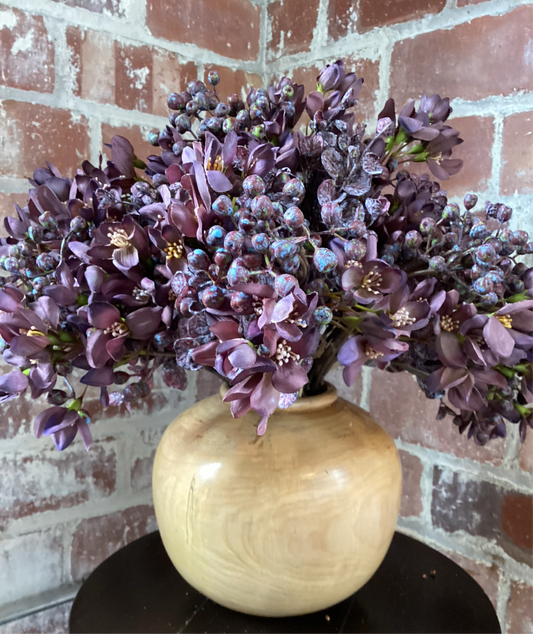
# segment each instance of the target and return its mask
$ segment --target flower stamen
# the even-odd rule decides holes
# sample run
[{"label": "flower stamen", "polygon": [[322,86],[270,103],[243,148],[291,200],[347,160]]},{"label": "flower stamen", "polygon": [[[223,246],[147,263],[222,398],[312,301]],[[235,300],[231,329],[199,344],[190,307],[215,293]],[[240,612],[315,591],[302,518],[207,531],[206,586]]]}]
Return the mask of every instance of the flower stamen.
[{"label": "flower stamen", "polygon": [[371,293],[375,295],[380,295],[379,291],[371,287],[375,286],[379,286],[382,282],[382,275],[374,268],[364,277],[361,283],[361,287]]},{"label": "flower stamen", "polygon": [[184,249],[183,248],[183,244],[180,240],[180,242],[175,242],[169,243],[167,247],[162,250],[166,253],[168,258],[174,258],[178,259],[182,257]]},{"label": "flower stamen", "polygon": [[416,318],[410,316],[408,311],[405,307],[401,307],[394,315],[391,315],[391,317],[394,327],[399,328],[411,325],[416,322]]},{"label": "flower stamen", "polygon": [[365,354],[370,360],[374,360],[384,356],[384,353],[375,350],[367,343],[365,347]]},{"label": "flower stamen", "polygon": [[104,334],[111,334],[115,338],[123,336],[127,336],[129,333],[129,328],[124,322],[116,321],[109,327],[104,330]]},{"label": "flower stamen", "polygon": [[124,248],[130,245],[129,237],[124,229],[119,229],[115,230],[110,230],[108,233],[108,237],[110,240],[110,244],[115,247],[120,248]]},{"label": "flower stamen", "polygon": [[278,343],[275,355],[277,364],[281,366],[282,365],[287,363],[291,360],[300,361],[300,355],[294,353],[289,345],[286,340],[282,340],[282,342]]},{"label": "flower stamen", "polygon": [[441,329],[448,332],[453,332],[457,330],[460,324],[459,320],[453,319],[450,315],[445,315],[441,317]]},{"label": "flower stamen", "polygon": [[496,318],[506,329],[511,329],[512,327],[512,319],[510,315],[497,315]]}]

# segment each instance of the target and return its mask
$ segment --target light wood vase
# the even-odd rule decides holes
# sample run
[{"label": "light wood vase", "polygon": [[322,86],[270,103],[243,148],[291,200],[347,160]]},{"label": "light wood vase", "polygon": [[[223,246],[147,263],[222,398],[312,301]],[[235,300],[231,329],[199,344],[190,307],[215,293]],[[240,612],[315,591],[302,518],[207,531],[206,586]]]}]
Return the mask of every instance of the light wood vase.
[{"label": "light wood vase", "polygon": [[298,400],[289,410],[276,410],[263,437],[256,437],[257,415],[253,412],[240,419],[232,418],[229,406],[217,395],[205,399],[178,416],[165,431],[156,454],[153,475],[153,493],[156,516],[166,551],[182,576],[196,589],[223,606],[248,614],[275,617],[312,613],[340,602],[360,588],[373,575],[386,554],[395,529],[401,498],[401,465],[393,440],[366,412],[340,398],[331,385],[325,394]]}]

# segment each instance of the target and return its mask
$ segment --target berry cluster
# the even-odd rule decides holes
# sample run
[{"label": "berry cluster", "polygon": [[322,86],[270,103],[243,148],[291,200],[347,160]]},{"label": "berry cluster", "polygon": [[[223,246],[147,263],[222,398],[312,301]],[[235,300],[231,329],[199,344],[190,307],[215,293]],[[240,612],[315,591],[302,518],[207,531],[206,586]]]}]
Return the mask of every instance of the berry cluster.
[{"label": "berry cluster", "polygon": [[[83,394],[76,394],[68,378],[76,368],[84,372],[80,382],[99,389],[102,405],[130,406],[150,394],[158,368],[167,386],[185,390],[188,370],[211,369],[231,384],[224,398],[237,418],[252,409],[259,414],[258,434],[264,434],[269,416],[279,407],[290,407],[300,394],[313,395],[324,390],[324,376],[337,360],[343,365],[346,383],[351,384],[364,364],[413,373],[429,398],[442,398],[439,417],[451,415],[456,425],[480,444],[505,435],[507,422],[518,424],[522,438],[532,423],[533,335],[533,270],[518,260],[533,251],[527,232],[510,230],[511,208],[487,202],[481,210],[474,195],[465,196],[463,208],[449,201],[437,180],[448,180],[463,164],[451,154],[462,139],[448,123],[450,101],[435,95],[407,103],[397,116],[393,100],[387,101],[370,136],[353,112],[363,83],[339,61],[323,69],[317,78],[317,90],[305,96],[303,87],[286,78],[268,89],[250,90],[245,103],[235,94],[222,103],[217,96],[218,73],[209,73],[210,88],[196,80],[185,91],[169,95],[170,123],[149,139],[160,150],[141,162],[126,139],[116,136],[111,143],[112,161],[94,166],[86,160],[73,179],[64,178],[52,165],[34,171],[28,204],[4,223],[9,236],[0,242],[0,342],[4,360],[16,369],[0,377],[0,400],[5,401],[30,390],[33,399],[45,394],[50,406],[35,421],[35,435],[50,435],[59,450],[68,446],[79,432],[87,448],[91,440]],[[404,169],[411,162],[426,163],[432,175],[417,176]],[[305,127],[297,125],[305,111],[309,119]]]}]

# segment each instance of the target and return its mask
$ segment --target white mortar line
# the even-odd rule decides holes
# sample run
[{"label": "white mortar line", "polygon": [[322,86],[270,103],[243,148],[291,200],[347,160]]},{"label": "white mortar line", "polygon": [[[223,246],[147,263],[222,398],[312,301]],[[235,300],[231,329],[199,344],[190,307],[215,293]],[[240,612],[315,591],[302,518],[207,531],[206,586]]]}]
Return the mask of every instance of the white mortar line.
[{"label": "white mortar line", "polygon": [[497,614],[503,632],[505,633],[509,632],[508,613],[508,604],[511,592],[511,579],[506,575],[500,574],[498,582],[498,591]]},{"label": "white mortar line", "polygon": [[361,375],[362,379],[361,395],[360,399],[359,406],[366,411],[369,411],[370,407],[370,396],[372,377],[372,368],[365,366],[363,366]]},{"label": "white mortar line", "polygon": [[328,20],[329,0],[319,0],[316,25],[313,31],[313,36],[310,49],[312,51],[323,48],[328,44],[328,35],[329,27]]},{"label": "white mortar line", "polygon": [[26,598],[0,608],[0,626],[8,623],[57,606],[61,605],[74,599],[82,584],[69,584],[43,593]]},{"label": "white mortar line", "polygon": [[407,443],[399,439],[394,439],[397,447],[422,459],[428,463],[442,468],[446,468],[462,475],[466,475],[469,480],[480,482],[487,482],[507,490],[519,491],[529,496],[533,491],[533,477],[525,473],[518,473],[514,470],[512,471],[503,466],[496,466],[486,463],[480,463],[471,459],[458,457],[414,444]]},{"label": "white mortar line", "polygon": [[490,185],[493,190],[499,192],[500,188],[500,182],[502,163],[503,139],[503,116],[500,112],[494,115],[494,131],[492,153],[492,172],[490,180]]}]

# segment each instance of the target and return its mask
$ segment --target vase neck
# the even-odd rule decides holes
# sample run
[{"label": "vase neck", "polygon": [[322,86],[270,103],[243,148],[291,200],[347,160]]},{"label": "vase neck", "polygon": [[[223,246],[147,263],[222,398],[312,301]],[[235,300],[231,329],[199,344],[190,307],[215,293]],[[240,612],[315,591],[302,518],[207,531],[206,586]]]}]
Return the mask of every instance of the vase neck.
[{"label": "vase neck", "polygon": [[[326,382],[326,389],[323,393],[316,395],[298,398],[293,405],[286,409],[281,409],[279,408],[275,411],[282,411],[287,414],[292,414],[315,411],[326,408],[335,403],[338,397],[337,389],[331,384]],[[220,395],[222,399],[229,389],[227,384],[223,383],[220,388]]]}]

